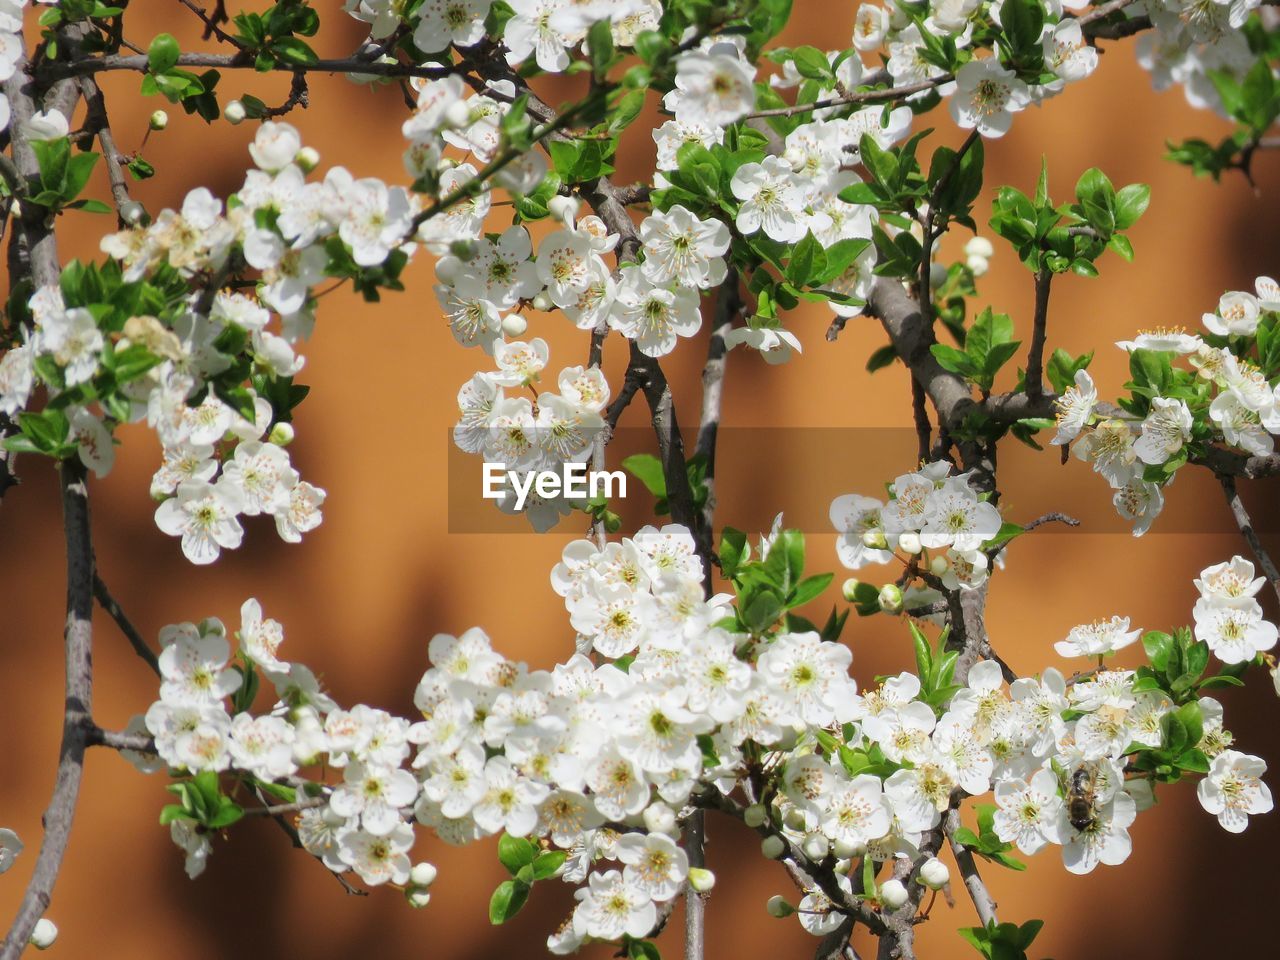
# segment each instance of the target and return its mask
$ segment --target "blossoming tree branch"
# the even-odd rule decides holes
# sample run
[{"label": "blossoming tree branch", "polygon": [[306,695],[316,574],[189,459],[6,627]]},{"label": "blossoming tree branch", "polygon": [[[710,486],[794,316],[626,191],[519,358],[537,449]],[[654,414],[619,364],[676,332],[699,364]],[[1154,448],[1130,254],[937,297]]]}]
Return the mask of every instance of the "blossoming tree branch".
[{"label": "blossoming tree branch", "polygon": [[[38,456],[58,461],[67,557],[65,721],[55,784],[29,885],[0,950],[5,960],[57,937],[55,886],[80,793],[85,751],[105,746],[167,782],[171,802],[158,813],[195,878],[244,817],[269,816],[350,893],[395,887],[417,908],[431,900],[430,846],[488,839],[511,876],[492,893],[488,919],[501,925],[552,880],[574,885],[577,905],[546,941],[556,955],[602,940],[629,958],[657,958],[656,937],[683,898],[686,958],[701,960],[713,871],[703,838],[721,817],[746,823],[780,871],[770,913],[798,918],[823,959],[853,957],[852,931],[869,930],[882,958],[908,958],[934,892],[962,886],[977,920],[959,933],[985,957],[1025,958],[1040,922],[1000,915],[981,875],[1052,845],[1072,873],[1121,867],[1158,792],[1191,789],[1228,832],[1272,808],[1261,759],[1237,750],[1216,692],[1275,670],[1276,631],[1257,598],[1280,583],[1236,486],[1280,474],[1280,285],[1265,276],[1179,329],[1120,331],[1132,379],[1100,393],[1084,357],[1051,348],[1051,290],[1060,276],[1124,269],[1150,190],[1091,169],[1055,200],[1046,168],[1030,194],[1006,185],[980,210],[985,155],[1023,112],[1093,74],[1100,46],[1132,47],[1155,83],[1236,122],[1228,139],[1175,143],[1169,156],[1200,175],[1249,176],[1280,110],[1280,21],[1260,0],[994,0],[847,4],[850,45],[839,50],[779,46],[790,0],[345,0],[369,38],[342,59],[320,59],[311,46],[322,18],[305,0],[240,5],[175,0],[171,16],[200,19],[205,46],[184,51],[168,32],[136,45],[127,0],[0,1],[0,170],[10,283],[0,333],[0,486],[7,511],[24,508],[14,480]],[[335,283],[373,299],[404,288],[409,259],[432,262],[441,316],[477,371],[459,390],[455,444],[516,477],[573,464],[605,467],[613,425],[641,396],[651,415],[655,453],[627,461],[671,521],[625,532],[606,495],[577,501],[523,490],[498,504],[539,529],[584,530],[549,575],[568,612],[564,662],[547,672],[505,659],[481,629],[431,638],[412,718],[334,701],[307,666],[282,657],[283,627],[254,600],[143,636],[112,596],[90,539],[91,482],[113,469],[121,424],[146,424],[164,448],[151,484],[157,532],[195,565],[247,548],[241,517],[271,515],[280,538],[297,543],[339,504],[291,465],[292,411],[306,400],[302,351]],[[1063,517],[1002,517],[997,448],[1041,439],[1092,464],[1098,488],[1139,536],[1158,522],[1165,489],[1183,469],[1215,475],[1244,537],[1240,553],[1199,573],[1195,608],[1168,612],[1173,629],[1142,631],[1119,616],[1075,627],[1053,652],[1080,665],[1015,676],[983,624],[993,580],[1016,539]],[[722,385],[738,349],[783,366],[795,351],[839,348],[786,328],[800,302],[827,306],[832,342],[848,322],[881,324],[886,339],[868,366],[906,365],[919,450],[878,500],[854,490],[831,505],[838,557],[807,557],[801,533],[778,526],[756,543],[716,524],[715,457]],[[242,187],[226,198],[199,187],[176,209],[146,211],[129,186],[157,173],[144,154],[120,151],[100,75],[134,72],[143,97],[218,124],[256,124]],[[404,177],[393,184],[322,163],[288,119],[318,72],[403,90]],[[96,602],[158,677],[157,697],[121,732],[94,722],[91,615]],[[899,619],[906,671],[855,683],[842,631],[850,613]],[[1035,292],[1034,315],[1010,317],[981,302],[977,285],[996,249],[980,224],[1017,255]],[[620,135],[656,108],[656,168],[647,183],[611,180]],[[674,350],[706,352],[701,410],[677,412],[661,363]],[[888,567],[847,581],[821,627],[795,612],[831,588],[816,566]],[[60,227],[101,230],[100,260],[64,262],[57,245]],[[582,330],[581,355],[554,358],[534,327]],[[240,92],[251,72],[282,76],[278,104]],[[1139,642],[1147,662],[1135,671],[1107,667],[1111,653]],[[547,75],[568,74],[576,95],[554,104],[541,92]],[[973,234],[956,263],[940,257],[939,240],[956,229]],[[628,357],[623,382],[608,383],[600,362],[612,350]],[[0,872],[23,851],[20,837],[0,831]],[[930,128],[967,130],[960,147],[940,146]],[[997,393],[996,376],[1015,363],[1016,389]],[[101,163],[110,194],[85,189]]]}]

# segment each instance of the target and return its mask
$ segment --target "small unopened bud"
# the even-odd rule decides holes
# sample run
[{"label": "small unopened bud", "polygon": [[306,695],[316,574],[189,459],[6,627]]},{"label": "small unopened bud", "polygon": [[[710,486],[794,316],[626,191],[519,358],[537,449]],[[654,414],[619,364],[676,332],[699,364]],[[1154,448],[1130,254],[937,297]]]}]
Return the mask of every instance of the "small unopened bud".
[{"label": "small unopened bud", "polygon": [[274,425],[271,430],[268,439],[270,443],[280,447],[286,447],[292,442],[295,436],[295,431],[290,423],[280,422]]},{"label": "small unopened bud", "polygon": [[931,289],[937,290],[946,280],[948,272],[946,266],[938,262],[933,262],[930,266],[929,282]]},{"label": "small unopened bud", "polygon": [[896,613],[901,609],[903,601],[903,595],[901,589],[895,584],[886,584],[881,589],[879,595],[879,600],[882,610],[889,613]]},{"label": "small unopened bud", "polygon": [[945,556],[938,555],[932,558],[930,562],[930,570],[936,576],[941,576],[945,574],[949,568],[949,564]]},{"label": "small unopened bud", "polygon": [[761,846],[762,855],[767,859],[777,859],[781,857],[785,850],[785,844],[782,838],[776,835],[770,835],[763,840]]},{"label": "small unopened bud", "polygon": [[46,918],[41,918],[35,925],[29,940],[30,944],[40,950],[48,949],[56,941],[58,934],[58,928],[52,921]]},{"label": "small unopened bud", "polygon": [[975,277],[980,277],[986,274],[989,269],[989,262],[987,258],[974,255],[966,258],[966,265]]},{"label": "small unopened bud", "polygon": [[949,883],[949,870],[945,864],[935,857],[928,859],[920,868],[919,873],[920,881],[931,890],[940,890]]},{"label": "small unopened bud", "polygon": [[143,221],[147,215],[145,207],[141,202],[134,200],[130,200],[121,204],[119,208],[119,215],[124,222],[131,225],[135,225]]},{"label": "small unopened bud", "polygon": [[768,913],[772,916],[779,919],[787,917],[793,914],[795,910],[787,900],[782,895],[775,895],[768,900],[766,907]]},{"label": "small unopened bud", "polygon": [[913,531],[906,531],[898,536],[898,547],[905,553],[909,555],[914,555],[921,552],[922,546],[919,534]]},{"label": "small unopened bud", "polygon": [[994,255],[994,246],[988,238],[980,236],[973,236],[964,246],[963,251],[966,257],[977,256],[989,259]]},{"label": "small unopened bud", "polygon": [[554,306],[553,302],[545,292],[540,292],[532,298],[531,304],[534,309],[541,312],[546,312],[552,310]]},{"label": "small unopened bud", "polygon": [[891,910],[895,910],[904,905],[909,899],[907,888],[902,882],[896,879],[889,879],[882,884],[879,889],[879,897],[882,904]]},{"label": "small unopened bud", "polygon": [[167,127],[169,120],[168,114],[163,110],[156,110],[151,115],[149,121],[150,130],[161,131]]},{"label": "small unopened bud", "polygon": [[802,849],[806,857],[814,863],[824,861],[831,847],[826,837],[818,833],[809,833],[802,844]]},{"label": "small unopened bud", "polygon": [[430,862],[423,861],[416,864],[412,867],[410,874],[410,884],[423,889],[430,887],[437,877],[437,868]]},{"label": "small unopened bud", "polygon": [[643,812],[643,818],[646,829],[651,833],[670,835],[674,835],[677,829],[675,812],[665,803],[657,802],[645,808]]},{"label": "small unopened bud", "polygon": [[866,844],[841,839],[836,841],[833,845],[832,849],[838,859],[845,860],[850,860],[862,856],[866,850]]},{"label": "small unopened bud", "polygon": [[427,906],[431,899],[431,894],[424,889],[411,887],[406,889],[406,897],[410,905],[414,908],[422,908]]},{"label": "small unopened bud", "polygon": [[223,116],[226,121],[233,125],[237,125],[243,121],[247,116],[247,112],[243,104],[238,100],[230,100],[224,107],[223,112]]},{"label": "small unopened bud", "polygon": [[501,325],[501,329],[506,336],[513,337],[517,337],[521,336],[526,332],[528,325],[527,320],[520,314],[513,313],[503,318]]},{"label": "small unopened bud", "polygon": [[862,536],[862,543],[869,549],[885,549],[887,546],[887,540],[883,531],[879,530],[866,530]]},{"label": "small unopened bud", "polygon": [[762,825],[765,821],[767,816],[765,807],[760,804],[753,804],[745,808],[743,815],[743,820],[746,825],[754,829]]},{"label": "small unopened bud", "polygon": [[698,893],[708,893],[714,888],[716,880],[714,873],[710,870],[704,868],[690,867],[688,877],[690,887]]},{"label": "small unopened bud", "polygon": [[450,104],[444,112],[444,120],[446,125],[453,128],[459,128],[467,126],[471,120],[471,108],[465,101],[457,100]]},{"label": "small unopened bud", "polygon": [[580,204],[579,199],[569,196],[555,195],[547,202],[549,213],[567,226],[572,226],[577,214]]},{"label": "small unopened bud", "polygon": [[470,262],[476,255],[478,251],[477,245],[474,240],[460,239],[452,242],[449,246],[449,252],[460,261],[464,262]]},{"label": "small unopened bud", "polygon": [[845,600],[851,603],[855,601],[856,591],[859,585],[859,581],[855,578],[849,578],[844,581],[842,588],[842,594]]},{"label": "small unopened bud", "polygon": [[805,830],[807,818],[804,811],[794,807],[788,810],[784,819],[786,826],[792,830],[801,831]]},{"label": "small unopened bud", "polygon": [[304,172],[310,172],[316,168],[320,161],[320,153],[316,148],[309,146],[303,146],[296,155],[293,162]]}]

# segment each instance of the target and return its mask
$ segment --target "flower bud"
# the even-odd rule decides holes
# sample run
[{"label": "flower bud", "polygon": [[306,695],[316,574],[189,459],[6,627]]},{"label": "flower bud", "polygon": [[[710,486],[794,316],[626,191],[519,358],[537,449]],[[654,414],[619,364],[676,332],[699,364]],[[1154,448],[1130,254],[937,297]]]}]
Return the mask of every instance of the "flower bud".
[{"label": "flower bud", "polygon": [[802,845],[802,850],[808,859],[816,863],[825,860],[830,848],[830,844],[826,837],[819,833],[811,833],[806,836]]},{"label": "flower bud", "polygon": [[58,929],[52,921],[46,918],[41,918],[35,925],[29,940],[30,944],[40,950],[48,949],[56,941],[58,934]]},{"label": "flower bud", "polygon": [[932,890],[940,890],[949,883],[949,868],[934,856],[921,865],[919,872],[919,879],[927,887]]},{"label": "flower bud", "polygon": [[280,447],[286,447],[292,442],[295,436],[295,431],[290,423],[280,422],[274,425],[271,430],[268,439],[269,442]]},{"label": "flower bud", "polygon": [[168,114],[163,110],[156,110],[151,115],[149,121],[149,126],[151,130],[158,131],[164,130],[167,126],[169,121]]},{"label": "flower bud", "polygon": [[430,862],[423,861],[416,864],[412,867],[410,874],[410,883],[415,886],[424,889],[431,886],[437,876],[437,868]]},{"label": "flower bud", "polygon": [[801,831],[806,829],[807,818],[805,812],[797,808],[793,807],[788,810],[784,819],[786,826],[792,830]]},{"label": "flower bud", "polygon": [[766,808],[762,805],[757,803],[746,807],[743,813],[743,820],[745,824],[753,829],[763,825],[767,817]]},{"label": "flower bud", "polygon": [[422,908],[427,906],[431,899],[431,894],[424,889],[411,887],[406,889],[406,897],[410,905],[414,908]]},{"label": "flower bud", "polygon": [[882,530],[868,530],[863,533],[861,540],[867,548],[880,550],[887,548],[887,540]]},{"label": "flower bud", "polygon": [[911,555],[919,554],[922,550],[922,546],[919,534],[913,531],[905,531],[898,536],[898,545],[902,552]]},{"label": "flower bud", "polygon": [[688,875],[688,880],[691,888],[699,893],[708,893],[713,889],[716,879],[712,871],[704,868],[690,867]]},{"label": "flower bud", "polygon": [[576,217],[580,204],[576,197],[557,195],[550,198],[547,204],[548,209],[552,216],[558,219],[567,226],[572,226]]},{"label": "flower bud", "polygon": [[646,829],[651,833],[658,834],[675,835],[677,827],[675,814],[667,804],[660,802],[656,802],[645,808],[643,812],[643,819]]},{"label": "flower bud", "polygon": [[844,860],[850,860],[862,856],[866,850],[866,845],[862,843],[845,840],[836,840],[832,848],[837,858]]},{"label": "flower bud", "polygon": [[895,584],[885,584],[879,592],[879,600],[882,611],[889,613],[895,613],[901,610],[903,601],[903,595],[901,589]]},{"label": "flower bud", "polygon": [[937,555],[932,558],[930,562],[930,570],[936,576],[941,576],[945,574],[949,568],[948,562],[945,556]]},{"label": "flower bud", "polygon": [[238,100],[230,100],[224,107],[223,112],[223,116],[226,121],[233,125],[237,125],[243,121],[247,116],[247,112],[243,104]]},{"label": "flower bud", "polygon": [[768,913],[775,918],[784,918],[792,914],[796,911],[782,895],[775,895],[768,900],[766,907]]},{"label": "flower bud", "polygon": [[460,239],[452,242],[449,246],[449,252],[459,260],[465,263],[473,260],[479,250],[474,240]]},{"label": "flower bud", "polygon": [[533,309],[542,312],[546,312],[553,309],[554,305],[550,298],[545,292],[540,292],[534,296],[531,302]]},{"label": "flower bud", "polygon": [[309,146],[304,146],[299,150],[294,159],[294,163],[305,172],[310,172],[316,168],[320,161],[320,153],[316,148]]},{"label": "flower bud", "polygon": [[513,337],[520,337],[526,332],[528,325],[527,320],[520,314],[512,313],[503,318],[501,325],[501,329],[506,336]]},{"label": "flower bud", "polygon": [[986,274],[989,269],[989,262],[986,257],[975,256],[969,256],[966,260],[966,265],[975,277],[980,277]]},{"label": "flower bud", "polygon": [[781,857],[785,850],[785,844],[782,838],[776,835],[770,835],[763,840],[761,846],[762,855],[767,859],[777,859]]},{"label": "flower bud", "polygon": [[120,218],[126,223],[130,225],[135,225],[141,223],[146,219],[147,215],[146,209],[141,202],[134,200],[129,200],[120,205],[119,210]]},{"label": "flower bud", "polygon": [[976,235],[964,244],[963,251],[966,257],[976,256],[988,259],[994,255],[994,247],[990,240],[985,237]]},{"label": "flower bud", "polygon": [[941,287],[946,280],[948,272],[947,267],[941,263],[937,262],[933,262],[930,266],[929,281],[931,289],[935,290]]},{"label": "flower bud", "polygon": [[904,905],[909,898],[907,889],[903,883],[896,879],[889,879],[882,884],[879,889],[879,899],[884,906],[891,910],[895,910]]},{"label": "flower bud", "polygon": [[465,101],[457,100],[450,104],[444,112],[444,121],[447,126],[454,128],[466,127],[471,121],[471,108]]},{"label": "flower bud", "polygon": [[847,578],[842,587],[842,594],[845,600],[850,603],[855,602],[856,591],[859,585],[859,581],[855,578]]}]

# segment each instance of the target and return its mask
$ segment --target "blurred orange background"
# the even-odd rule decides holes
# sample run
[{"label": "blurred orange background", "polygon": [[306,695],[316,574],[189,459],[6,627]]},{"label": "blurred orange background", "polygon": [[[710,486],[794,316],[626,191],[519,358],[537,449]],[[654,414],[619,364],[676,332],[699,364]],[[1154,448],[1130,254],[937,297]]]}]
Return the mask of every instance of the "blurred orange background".
[{"label": "blurred orange background", "polygon": [[[286,627],[285,657],[310,664],[341,703],[365,702],[409,715],[429,636],[483,625],[503,653],[545,669],[572,651],[572,631],[547,576],[567,540],[583,532],[570,521],[547,536],[449,533],[445,444],[457,389],[486,359],[455,344],[431,296],[432,258],[422,253],[405,272],[406,291],[369,306],[344,289],[323,300],[301,380],[314,389],[297,414],[293,459],[305,478],[328,491],[324,523],[299,546],[281,544],[269,523],[249,521],[245,544],[210,568],[193,568],[154,524],[147,489],[159,452],[145,428],[126,428],[115,472],[91,488],[99,570],[133,621],[151,639],[163,624],[215,615],[234,625],[243,599],[254,595]],[[532,904],[506,929],[489,926],[485,904],[503,874],[489,842],[459,851],[424,837],[414,853],[441,867],[430,907],[413,912],[394,890],[353,898],[269,823],[246,823],[218,842],[206,874],[192,883],[156,814],[168,798],[162,777],[144,777],[106,750],[90,754],[70,850],[48,915],[62,928],[56,956],[161,957],[457,958],[534,957],[572,903],[568,887],[540,884]],[[1128,42],[1107,44],[1097,76],[1017,118],[1008,137],[987,143],[987,189],[974,214],[984,228],[993,187],[1009,182],[1030,192],[1045,154],[1054,197],[1065,199],[1082,170],[1100,165],[1116,183],[1151,183],[1152,208],[1132,232],[1136,263],[1105,256],[1100,279],[1060,278],[1053,287],[1050,346],[1098,353],[1092,369],[1104,395],[1115,396],[1126,377],[1125,356],[1109,344],[1149,325],[1194,325],[1225,289],[1250,289],[1255,275],[1279,272],[1278,158],[1257,156],[1257,194],[1238,176],[1216,186],[1162,160],[1165,138],[1224,135],[1224,124],[1188,107],[1178,91],[1155,95]],[[1159,806],[1137,819],[1131,860],[1080,878],[1065,873],[1053,849],[1033,858],[1026,873],[984,868],[1004,920],[1046,919],[1032,956],[1119,958],[1250,953],[1272,941],[1280,819],[1259,817],[1242,837],[1223,833],[1186,784],[1161,791]],[[48,463],[24,456],[0,511],[0,540],[8,556],[0,666],[0,824],[17,830],[29,849],[0,884],[0,916],[6,926],[33,865],[55,766],[61,717],[63,561],[55,475]],[[1117,613],[1148,629],[1189,623],[1197,571],[1246,548],[1237,535],[1162,533],[1160,521],[1151,534],[1032,535],[1017,542],[992,588],[987,621],[995,648],[1023,674],[1061,663],[1050,648],[1073,624]],[[828,313],[806,306],[789,319],[806,352],[776,369],[741,351],[730,355],[723,422],[732,427],[910,427],[909,387],[900,366],[869,377],[863,363],[884,338],[877,322],[855,318],[835,344],[823,341]],[[770,920],[763,907],[771,893],[794,894],[784,871],[760,858],[753,835],[713,818],[707,857],[719,880],[709,905],[708,957],[808,956],[817,944],[793,921]],[[313,74],[310,109],[288,116],[329,164],[403,183],[400,93]],[[224,197],[240,186],[254,124],[207,126],[170,107],[171,125],[145,148],[159,176],[132,188],[153,214],[202,184]],[[156,681],[104,615],[96,617],[97,721],[117,730],[156,698]],[[1085,465],[1047,453],[1008,457],[1004,511],[1011,519],[1031,519],[1016,491],[1037,502],[1091,496],[1098,518],[1109,512],[1107,488]],[[1277,700],[1265,675],[1253,674],[1251,687],[1222,695],[1239,746],[1280,766]],[[764,448],[749,471],[721,483],[726,512],[737,497],[767,513],[803,509],[785,463]],[[909,666],[906,627],[884,616],[848,624],[859,683]],[[1032,278],[1000,242],[976,304],[1011,313],[1025,337],[1032,306]],[[103,81],[121,150],[136,150],[152,110],[169,104],[138,98],[138,74],[114,74]],[[176,3],[146,3],[129,12],[129,39],[144,46],[157,31],[174,32],[185,50],[207,50],[194,17]],[[848,42],[855,5],[801,4],[784,41],[825,47]],[[953,930],[977,921],[960,887],[954,909],[939,901],[919,932],[921,957],[973,956]],[[665,361],[687,436],[695,431],[704,333]],[[1225,531],[1230,522],[1216,484],[1188,474],[1170,492],[1170,509]],[[528,332],[550,342],[554,368],[586,361],[585,337],[560,317],[536,317]],[[71,212],[59,224],[62,257],[93,257],[109,219]],[[343,56],[362,40],[360,28],[330,2],[317,47],[322,56]],[[228,71],[219,92],[223,101],[245,91],[281,103],[289,78]],[[653,153],[642,121],[621,153],[617,182],[646,179]],[[810,536],[810,569],[837,570],[832,536]],[[616,336],[606,346],[606,371],[617,389],[626,354]],[[826,466],[833,492],[879,492]],[[669,957],[679,957],[679,912],[659,943]],[[1267,489],[1248,489],[1261,520],[1275,519]],[[941,111],[928,119],[947,143],[960,137]],[[643,427],[646,413],[638,401],[622,423]],[[943,252],[958,257],[963,235],[946,240]],[[857,464],[856,449],[832,459]]]}]

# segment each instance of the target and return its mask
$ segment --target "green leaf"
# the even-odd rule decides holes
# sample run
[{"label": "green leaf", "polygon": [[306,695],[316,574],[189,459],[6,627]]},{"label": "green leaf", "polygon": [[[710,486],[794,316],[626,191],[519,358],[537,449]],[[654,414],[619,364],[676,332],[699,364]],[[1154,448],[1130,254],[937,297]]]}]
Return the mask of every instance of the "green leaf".
[{"label": "green leaf", "polygon": [[800,581],[795,588],[787,603],[788,609],[800,606],[811,601],[821,594],[833,580],[834,575],[830,572],[811,576]]},{"label": "green leaf", "polygon": [[1115,227],[1119,230],[1125,230],[1132,226],[1145,213],[1150,201],[1150,186],[1146,184],[1129,184],[1117,192],[1115,202]]},{"label": "green leaf", "polygon": [[500,925],[511,919],[524,905],[527,901],[530,889],[529,885],[513,880],[505,880],[495,890],[491,898],[489,906],[489,918],[492,925]]},{"label": "green leaf", "polygon": [[768,590],[762,590],[743,611],[743,620],[746,625],[753,633],[760,634],[764,632],[775,623],[784,610],[783,605],[776,594]]},{"label": "green leaf", "polygon": [[658,498],[665,498],[667,494],[665,476],[661,461],[653,454],[636,454],[622,459],[622,466],[639,479],[649,492]]},{"label": "green leaf", "polygon": [[148,67],[152,74],[163,74],[176,66],[181,52],[177,41],[170,33],[161,33],[153,39],[148,50]]},{"label": "green leaf", "polygon": [[319,58],[312,48],[305,42],[295,37],[283,37],[273,41],[270,48],[272,53],[282,61],[297,65],[306,66],[316,63]]},{"label": "green leaf", "polygon": [[513,837],[505,832],[499,840],[498,849],[498,858],[512,875],[516,875],[521,868],[534,862],[538,854],[538,849],[536,845],[526,838]]},{"label": "green leaf", "polygon": [[549,851],[538,856],[531,865],[534,880],[543,880],[553,877],[566,860],[567,855],[565,851]]},{"label": "green leaf", "polygon": [[723,573],[726,578],[733,579],[739,567],[749,556],[750,550],[745,533],[731,527],[727,527],[723,530],[719,555]]},{"label": "green leaf", "polygon": [[792,49],[791,58],[801,76],[810,79],[825,81],[835,80],[827,55],[813,46],[802,46]]}]

